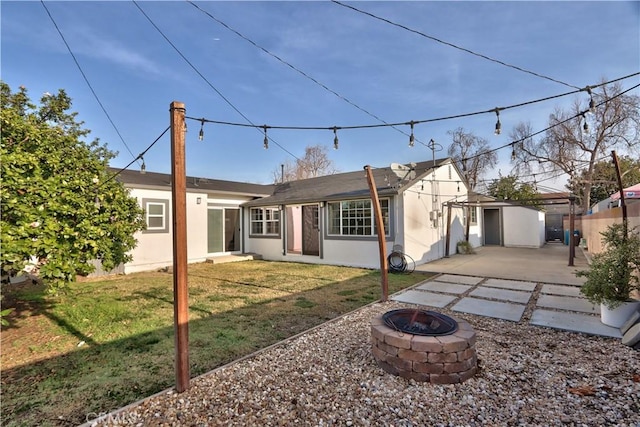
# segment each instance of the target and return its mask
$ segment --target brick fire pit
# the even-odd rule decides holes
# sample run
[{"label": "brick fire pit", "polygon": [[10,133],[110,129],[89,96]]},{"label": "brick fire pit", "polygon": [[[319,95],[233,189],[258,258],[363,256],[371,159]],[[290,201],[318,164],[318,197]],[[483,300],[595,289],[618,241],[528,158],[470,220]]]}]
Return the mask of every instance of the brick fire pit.
[{"label": "brick fire pit", "polygon": [[444,384],[461,383],[474,376],[477,371],[477,358],[475,348],[476,335],[474,330],[466,321],[456,319],[459,328],[453,333],[448,335],[434,336],[415,335],[407,332],[401,332],[386,325],[382,315],[371,320],[372,346],[372,353],[379,366],[388,373],[423,382],[430,382],[436,384]]}]

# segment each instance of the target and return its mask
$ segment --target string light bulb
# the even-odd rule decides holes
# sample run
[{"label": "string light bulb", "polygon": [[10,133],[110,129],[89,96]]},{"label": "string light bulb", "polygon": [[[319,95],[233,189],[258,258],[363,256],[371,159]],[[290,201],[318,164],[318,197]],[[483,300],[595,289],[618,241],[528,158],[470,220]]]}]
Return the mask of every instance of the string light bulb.
[{"label": "string light bulb", "polygon": [[414,121],[411,121],[410,124],[411,131],[409,139],[409,147],[414,147],[415,143],[414,130]]},{"label": "string light bulb", "polygon": [[203,141],[204,137],[204,133],[203,128],[205,120],[203,117],[201,120],[201,127],[199,132],[198,139],[199,141]]},{"label": "string light bulb", "polygon": [[512,143],[511,145],[512,147],[511,160],[514,161],[516,160],[516,154],[515,147],[515,143]]},{"label": "string light bulb", "polygon": [[334,149],[337,150],[338,150],[339,146],[339,141],[337,135],[337,127],[335,127],[333,128],[334,136]]},{"label": "string light bulb", "polygon": [[583,130],[586,134],[589,130],[589,128],[587,120],[585,114],[582,114],[583,119],[584,119]]},{"label": "string light bulb", "polygon": [[589,105],[589,111],[590,113],[594,113],[595,111],[595,100],[594,102],[592,91],[590,86],[586,86],[587,93],[588,93],[590,98]]},{"label": "string light bulb", "polygon": [[140,174],[146,174],[146,165],[143,157],[141,156],[140,156],[142,163],[140,169]]},{"label": "string light bulb", "polygon": [[266,151],[269,147],[267,132],[267,125],[263,125],[264,136],[263,145],[263,146]]},{"label": "string light bulb", "polygon": [[500,135],[501,133],[501,126],[500,117],[499,115],[500,111],[498,107],[496,107],[495,112],[497,117],[497,121],[495,127],[495,131],[493,132],[497,135]]}]

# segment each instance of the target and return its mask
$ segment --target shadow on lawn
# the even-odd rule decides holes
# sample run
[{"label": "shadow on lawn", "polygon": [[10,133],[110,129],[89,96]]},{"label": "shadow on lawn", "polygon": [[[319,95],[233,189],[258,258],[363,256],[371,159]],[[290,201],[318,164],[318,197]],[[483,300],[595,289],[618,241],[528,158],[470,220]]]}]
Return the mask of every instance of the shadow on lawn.
[{"label": "shadow on lawn", "polygon": [[[174,327],[165,327],[101,344],[91,340],[84,332],[67,320],[51,314],[51,304],[40,301],[44,305],[31,307],[32,313],[43,314],[87,344],[80,349],[48,359],[2,371],[3,426],[29,425],[52,426],[78,425],[174,385]],[[363,287],[363,277],[325,284],[308,291],[293,293],[256,303],[246,303],[240,307],[217,314],[190,302],[190,311],[201,317],[189,322],[189,353],[191,377],[199,375],[379,299],[379,272],[370,272]],[[155,299],[172,306],[172,300],[158,293],[137,291],[131,294],[144,299]],[[406,285],[401,284],[389,290],[393,293]],[[327,303],[328,293],[336,297]],[[235,283],[241,285],[255,285],[247,283]]]}]

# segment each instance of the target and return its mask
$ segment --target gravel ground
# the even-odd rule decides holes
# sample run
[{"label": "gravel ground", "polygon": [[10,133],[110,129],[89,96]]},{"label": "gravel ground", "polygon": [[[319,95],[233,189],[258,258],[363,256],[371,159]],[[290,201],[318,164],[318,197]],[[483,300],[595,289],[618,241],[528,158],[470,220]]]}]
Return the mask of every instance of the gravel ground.
[{"label": "gravel ground", "polygon": [[285,425],[318,426],[511,426],[515,425],[640,426],[640,353],[613,339],[596,337],[441,310],[446,315],[467,320],[477,332],[476,349],[481,370],[475,377],[461,384],[436,385],[408,380],[388,374],[378,367],[371,353],[369,320],[384,312],[407,305],[391,302],[371,305],[247,358],[218,369],[192,380],[190,389],[182,394],[166,391],[95,421],[91,425],[188,426],[281,426]]}]

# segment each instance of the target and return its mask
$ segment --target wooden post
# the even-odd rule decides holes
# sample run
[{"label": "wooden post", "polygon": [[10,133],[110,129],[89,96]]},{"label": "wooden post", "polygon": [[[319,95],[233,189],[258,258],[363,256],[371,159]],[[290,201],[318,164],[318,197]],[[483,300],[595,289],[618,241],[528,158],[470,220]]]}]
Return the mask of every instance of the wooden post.
[{"label": "wooden post", "polygon": [[622,180],[622,176],[620,170],[618,158],[615,149],[611,153],[616,173],[619,190],[620,196],[620,204],[622,211],[622,215],[623,223],[625,238],[626,238],[628,232],[627,229],[627,207],[625,201]]},{"label": "wooden post", "polygon": [[451,229],[450,231],[451,225],[451,214],[452,206],[451,202],[447,202],[446,206],[447,206],[448,210],[447,215],[446,234],[445,249],[445,257],[448,258],[450,254],[450,245]]},{"label": "wooden post", "polygon": [[568,266],[574,266],[575,249],[574,242],[574,237],[573,232],[574,234],[575,220],[575,196],[570,194],[569,198],[570,204],[569,233],[569,262]]},{"label": "wooden post", "polygon": [[386,235],[377,190],[370,166],[366,164],[365,169],[371,196],[377,228],[376,228],[378,236],[380,263],[381,279],[382,293],[381,302],[386,302],[388,299],[388,268],[386,252],[386,244],[385,239]]},{"label": "wooden post", "polygon": [[173,224],[173,277],[174,311],[175,355],[176,390],[180,393],[188,389],[190,377],[189,366],[188,339],[188,317],[187,257],[186,194],[185,139],[186,126],[185,121],[185,108],[183,103],[173,101],[170,106],[171,140],[172,202]]}]

